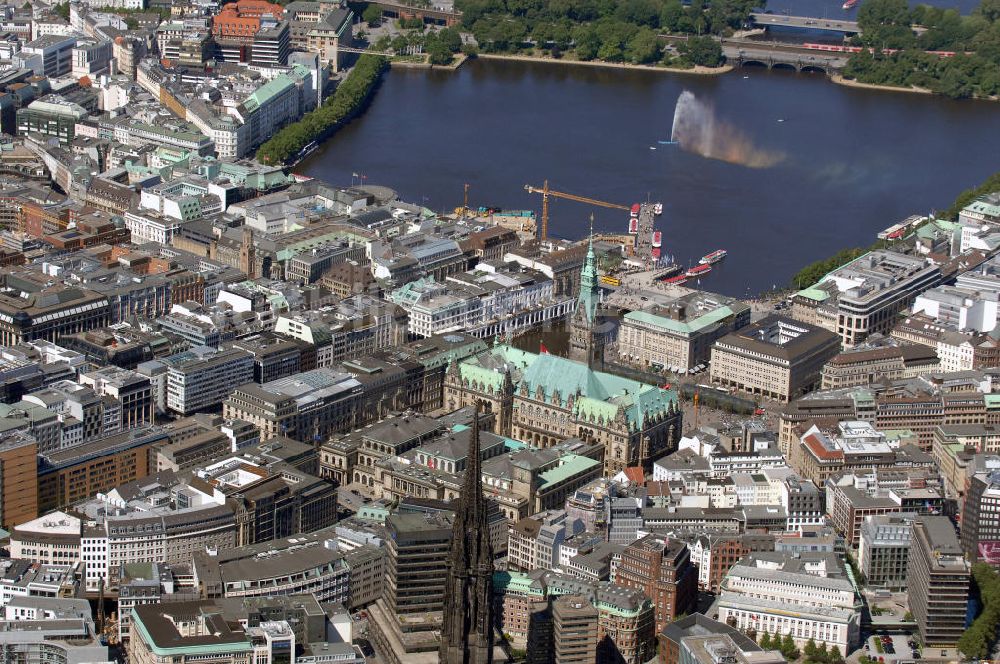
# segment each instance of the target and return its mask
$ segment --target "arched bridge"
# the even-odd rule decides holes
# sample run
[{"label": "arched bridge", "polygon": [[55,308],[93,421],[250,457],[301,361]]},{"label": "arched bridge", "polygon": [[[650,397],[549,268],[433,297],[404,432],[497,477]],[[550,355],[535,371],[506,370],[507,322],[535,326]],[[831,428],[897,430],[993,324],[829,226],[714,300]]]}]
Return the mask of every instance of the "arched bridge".
[{"label": "arched bridge", "polygon": [[844,67],[847,61],[847,54],[817,51],[794,45],[771,42],[757,42],[746,40],[723,40],[722,45],[724,54],[728,63],[739,66],[761,66],[769,68],[784,68],[802,72],[819,72],[827,74],[836,73]]},{"label": "arched bridge", "polygon": [[[803,45],[729,38],[720,40],[724,55],[729,64],[737,66],[763,66],[769,68],[785,68],[803,72],[820,72],[828,74],[838,73],[846,64],[850,54],[807,48]],[[673,35],[660,35],[661,39],[669,44],[680,45],[687,40],[687,36]]]}]

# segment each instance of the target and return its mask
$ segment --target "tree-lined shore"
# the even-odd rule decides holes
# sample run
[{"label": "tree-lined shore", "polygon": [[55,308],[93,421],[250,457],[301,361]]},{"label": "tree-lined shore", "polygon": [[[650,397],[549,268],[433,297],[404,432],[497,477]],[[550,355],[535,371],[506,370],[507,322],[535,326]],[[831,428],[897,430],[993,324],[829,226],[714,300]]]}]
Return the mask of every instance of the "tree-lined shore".
[{"label": "tree-lined shore", "polygon": [[388,65],[388,60],[384,57],[366,54],[361,56],[349,74],[338,86],[333,95],[327,98],[321,106],[307,114],[299,121],[284,127],[258,149],[256,157],[262,164],[280,164],[289,162],[295,157],[311,142],[326,138],[344,123],[352,118],[363,108]]}]

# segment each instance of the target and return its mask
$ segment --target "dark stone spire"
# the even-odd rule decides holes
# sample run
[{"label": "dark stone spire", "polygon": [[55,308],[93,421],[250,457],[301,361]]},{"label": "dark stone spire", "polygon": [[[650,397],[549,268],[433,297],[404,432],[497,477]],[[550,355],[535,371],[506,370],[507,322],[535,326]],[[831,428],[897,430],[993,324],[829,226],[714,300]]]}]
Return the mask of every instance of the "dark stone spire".
[{"label": "dark stone spire", "polygon": [[445,597],[439,656],[439,664],[493,664],[493,552],[488,530],[485,501],[482,490],[479,421],[480,406],[477,401],[467,457],[463,487],[453,526],[452,545],[446,565]]}]

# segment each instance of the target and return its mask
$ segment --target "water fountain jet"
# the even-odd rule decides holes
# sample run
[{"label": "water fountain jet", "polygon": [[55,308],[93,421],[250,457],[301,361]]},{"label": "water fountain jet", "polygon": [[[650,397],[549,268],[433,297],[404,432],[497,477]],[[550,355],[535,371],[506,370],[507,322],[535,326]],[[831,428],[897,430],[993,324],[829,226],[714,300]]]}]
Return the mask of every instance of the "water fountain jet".
[{"label": "water fountain jet", "polygon": [[771,168],[785,159],[785,153],[758,148],[749,137],[732,125],[716,116],[714,109],[711,105],[696,98],[694,94],[686,90],[681,93],[676,104],[670,140],[675,142],[684,150],[707,158],[719,160],[752,168]]}]

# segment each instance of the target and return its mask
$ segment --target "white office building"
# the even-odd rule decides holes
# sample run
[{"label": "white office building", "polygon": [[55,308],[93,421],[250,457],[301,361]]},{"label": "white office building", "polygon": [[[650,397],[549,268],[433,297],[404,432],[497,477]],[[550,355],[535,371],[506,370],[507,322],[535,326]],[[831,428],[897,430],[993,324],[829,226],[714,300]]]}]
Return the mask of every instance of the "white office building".
[{"label": "white office building", "polygon": [[841,654],[849,653],[858,643],[860,636],[861,603],[856,597],[853,585],[834,553],[754,553],[730,569],[722,583],[717,606],[719,621],[732,624],[741,631],[754,630],[771,634],[790,635],[801,648],[810,640],[839,648]]}]

